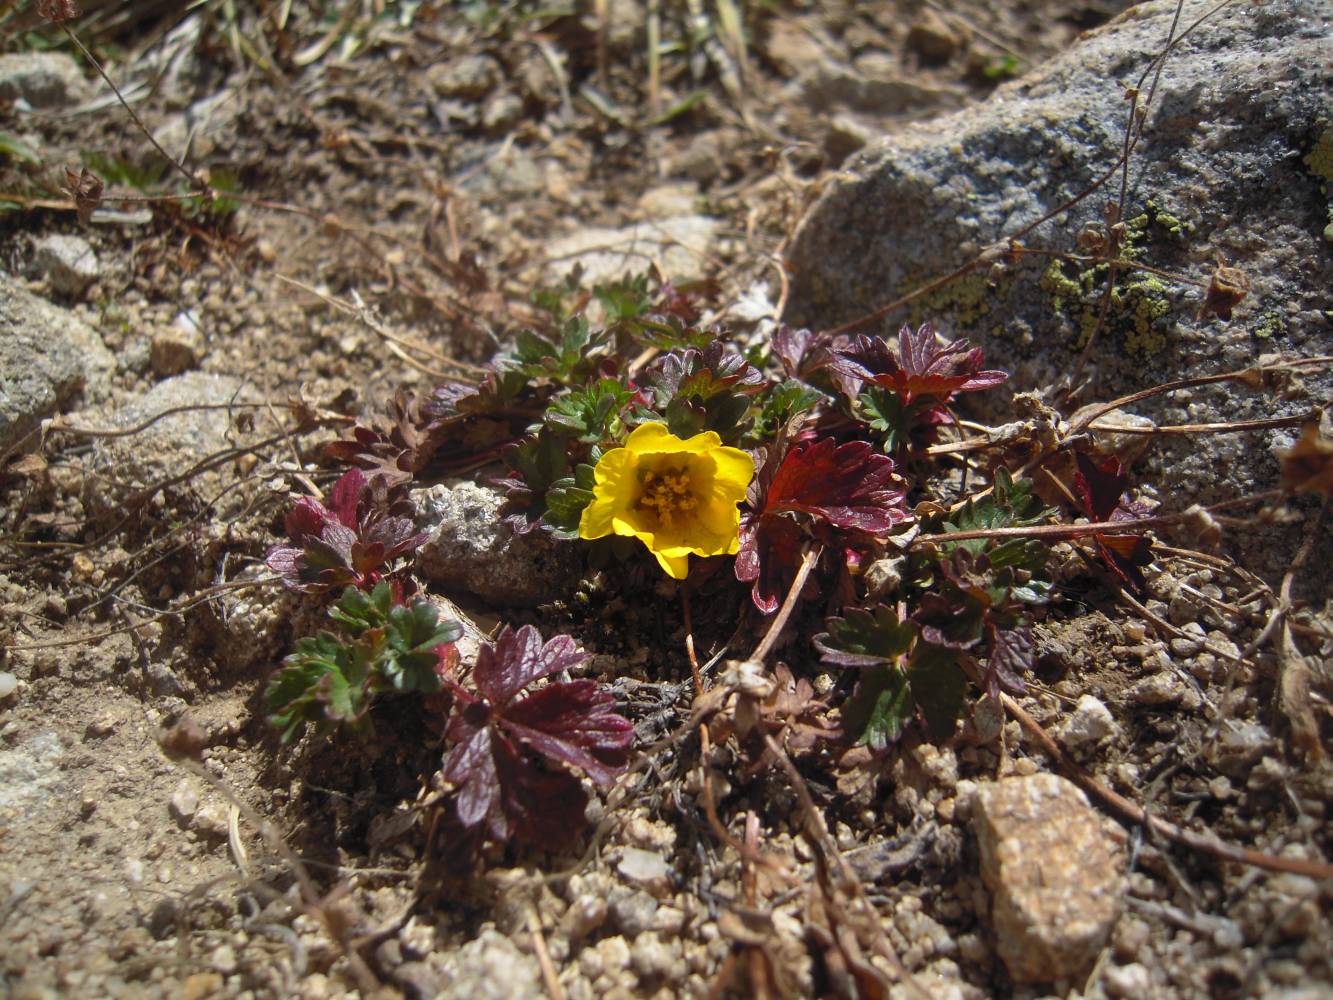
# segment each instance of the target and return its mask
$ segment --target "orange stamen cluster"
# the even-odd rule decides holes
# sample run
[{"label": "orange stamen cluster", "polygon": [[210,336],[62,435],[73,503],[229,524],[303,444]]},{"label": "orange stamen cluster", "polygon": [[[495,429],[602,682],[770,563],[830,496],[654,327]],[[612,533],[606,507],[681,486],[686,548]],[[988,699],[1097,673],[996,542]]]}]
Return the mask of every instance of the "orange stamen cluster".
[{"label": "orange stamen cluster", "polygon": [[642,481],[643,491],[638,502],[639,506],[655,514],[663,527],[671,527],[674,515],[679,512],[689,512],[697,506],[697,501],[690,491],[690,477],[684,469],[676,473],[665,473],[661,475],[646,471]]}]

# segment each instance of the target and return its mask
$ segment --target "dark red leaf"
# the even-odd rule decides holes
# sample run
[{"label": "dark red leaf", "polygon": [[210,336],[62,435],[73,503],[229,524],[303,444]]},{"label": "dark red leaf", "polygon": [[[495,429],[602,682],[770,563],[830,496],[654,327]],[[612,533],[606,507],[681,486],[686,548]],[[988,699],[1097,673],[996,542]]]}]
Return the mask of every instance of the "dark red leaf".
[{"label": "dark red leaf", "polygon": [[544,645],[536,628],[528,624],[515,631],[505,626],[493,644],[483,644],[479,653],[474,674],[474,680],[480,693],[493,705],[505,706],[523,689],[536,680],[556,672],[573,668],[587,660],[589,655],[578,648],[573,639],[567,636],[557,636]]},{"label": "dark red leaf", "polygon": [[452,725],[449,732],[450,738],[459,739],[444,757],[442,772],[443,779],[458,786],[456,804],[459,820],[466,826],[471,827],[483,823],[498,806],[500,791],[491,742],[491,729],[488,725],[474,729],[465,734],[455,734]]},{"label": "dark red leaf", "polygon": [[[495,760],[501,796],[501,807],[492,824],[492,836],[498,840],[514,838],[548,850],[559,850],[568,847],[586,824],[587,795],[576,778],[562,769],[546,769],[504,739],[496,743]],[[506,832],[503,837],[494,832],[502,827]]]},{"label": "dark red leaf", "polygon": [[626,763],[628,749],[633,739],[633,725],[612,711],[615,698],[595,681],[579,680],[574,682],[552,683],[508,707],[502,724],[516,739],[545,756],[579,768],[601,785],[610,784]]},{"label": "dark red leaf", "polygon": [[811,445],[798,445],[787,453],[770,487],[764,507],[765,514],[794,511],[813,515],[840,529],[860,531],[879,536],[887,535],[894,526],[910,517],[905,508],[903,490],[894,488],[894,462],[887,456],[876,452],[868,442],[856,441],[839,445],[830,437]]},{"label": "dark red leaf", "polygon": [[991,636],[991,650],[984,677],[987,692],[996,699],[1002,691],[1020,695],[1026,692],[1026,684],[1022,676],[1031,671],[1034,661],[1034,641],[1030,628],[1024,626],[1013,629],[999,629],[988,625]]},{"label": "dark red leaf", "polygon": [[[1148,511],[1141,505],[1124,499],[1127,478],[1118,459],[1112,455],[1099,464],[1086,454],[1079,451],[1076,455],[1077,469],[1074,475],[1074,488],[1085,514],[1095,522],[1129,520],[1144,516]],[[1138,532],[1098,532],[1094,536],[1098,551],[1108,568],[1137,594],[1143,594],[1148,586],[1140,568],[1151,564],[1153,557],[1150,540]]]},{"label": "dark red leaf", "polygon": [[843,376],[872,383],[896,394],[905,407],[922,397],[930,397],[946,403],[955,393],[981,390],[999,385],[1007,379],[1007,373],[996,370],[982,370],[983,354],[981,348],[972,348],[966,340],[940,342],[932,326],[926,323],[914,333],[906,324],[900,329],[897,351],[884,338],[861,336],[856,338],[848,350],[836,352],[829,366]]},{"label": "dark red leaf", "polygon": [[1120,504],[1128,478],[1124,473],[1120,461],[1114,456],[1109,456],[1099,465],[1087,453],[1077,452],[1076,457],[1078,471],[1074,475],[1075,491],[1086,513],[1091,520],[1099,522],[1109,521]]},{"label": "dark red leaf", "polygon": [[753,584],[752,599],[757,608],[766,615],[775,612],[795,575],[800,560],[805,534],[794,518],[775,515],[741,519],[740,547],[735,564],[735,575],[739,581]]},{"label": "dark red leaf", "polygon": [[625,768],[633,735],[633,724],[614,712],[614,697],[594,680],[554,682],[524,694],[530,683],[583,662],[589,657],[568,636],[557,636],[545,644],[533,626],[503,630],[493,643],[483,643],[472,675],[478,694],[470,693],[448,678],[455,699],[445,734],[451,745],[443,760],[442,778],[457,787],[456,816],[463,829],[474,831],[484,825],[487,836],[500,843],[514,837],[550,847],[565,844],[582,826],[586,795],[567,767],[577,768],[599,784],[610,784]]},{"label": "dark red leaf", "polygon": [[[767,458],[748,499],[756,512],[743,515],[740,530],[740,549],[735,566],[737,580],[752,583],[752,601],[765,614],[774,612],[795,574],[806,533],[852,552],[874,539],[886,536],[895,525],[909,519],[904,491],[898,488],[892,459],[875,451],[866,441],[839,445],[830,437],[814,443],[801,443],[780,454],[781,442]],[[798,514],[811,522],[803,526],[797,519]]]}]

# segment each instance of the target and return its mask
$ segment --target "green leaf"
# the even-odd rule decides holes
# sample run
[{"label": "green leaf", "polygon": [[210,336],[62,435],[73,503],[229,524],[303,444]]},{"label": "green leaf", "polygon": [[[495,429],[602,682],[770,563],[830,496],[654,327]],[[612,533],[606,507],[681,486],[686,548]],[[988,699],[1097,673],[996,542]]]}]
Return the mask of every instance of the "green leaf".
[{"label": "green leaf", "polygon": [[858,397],[860,418],[870,429],[883,436],[883,451],[890,454],[910,447],[912,433],[924,414],[936,406],[936,401],[927,396],[904,407],[899,395],[871,384]]},{"label": "green leaf", "polygon": [[844,618],[832,617],[826,620],[827,632],[815,636],[813,641],[824,662],[850,667],[875,667],[894,664],[909,650],[916,631],[910,622],[899,622],[896,610],[881,604],[870,610],[847,608]]},{"label": "green leaf", "polygon": [[[1054,511],[1046,507],[1032,493],[1032,481],[1025,479],[1014,482],[1005,468],[1001,467],[995,472],[992,493],[979,500],[971,500],[961,509],[953,522],[946,521],[941,525],[944,532],[972,531],[1035,525],[1050,518]],[[1002,540],[979,538],[944,544],[946,553],[959,545],[976,556],[990,549],[992,561],[996,551],[1004,550],[1005,565],[1019,565],[1032,569],[1045,565],[1046,546],[1034,540]],[[1019,552],[1024,546],[1030,547],[1020,557]],[[1040,554],[1030,546],[1041,546]]]},{"label": "green leaf", "polygon": [[505,462],[518,473],[528,488],[536,495],[540,495],[559,479],[567,475],[569,470],[568,439],[543,428],[537,435],[526,439],[504,455]]},{"label": "green leaf", "polygon": [[30,146],[11,134],[7,133],[0,133],[0,154],[35,165],[40,165],[41,159],[38,153]]},{"label": "green leaf", "polygon": [[369,595],[357,587],[347,587],[339,600],[329,612],[331,618],[343,626],[354,636],[359,636],[368,630],[384,627],[392,600],[391,585],[386,581],[380,581]]},{"label": "green leaf", "polygon": [[963,707],[966,691],[966,678],[959,664],[956,651],[919,641],[914,649],[909,665],[907,677],[913,699],[925,718],[928,730],[933,739],[942,741],[952,736]]},{"label": "green leaf", "polygon": [[575,475],[557,480],[546,493],[546,522],[556,537],[568,539],[576,538],[583,511],[594,499],[595,474],[593,465],[584,463],[576,467]]},{"label": "green leaf", "polygon": [[581,442],[593,444],[618,435],[621,422],[621,413],[636,394],[616,379],[604,378],[588,387],[572,391],[553,400],[546,410],[545,423],[555,431],[572,435]]},{"label": "green leaf", "polygon": [[361,644],[346,644],[330,632],[301,640],[268,685],[265,695],[271,722],[280,729],[282,741],[289,742],[307,725],[313,725],[317,733],[325,732],[344,722],[355,727],[361,723],[367,710],[370,673],[367,650]]},{"label": "green leaf", "polygon": [[599,284],[593,287],[593,294],[605,312],[610,324],[635,320],[646,315],[652,307],[652,299],[648,292],[649,276],[645,273],[630,276],[620,281]]},{"label": "green leaf", "polygon": [[761,398],[759,413],[748,438],[755,444],[767,444],[794,416],[808,411],[826,397],[822,392],[795,379],[788,379],[770,387]]},{"label": "green leaf", "polygon": [[904,673],[895,667],[882,665],[865,671],[861,676],[855,690],[843,707],[843,714],[849,731],[858,734],[856,743],[870,746],[876,752],[882,751],[898,739],[913,710],[911,690]]}]

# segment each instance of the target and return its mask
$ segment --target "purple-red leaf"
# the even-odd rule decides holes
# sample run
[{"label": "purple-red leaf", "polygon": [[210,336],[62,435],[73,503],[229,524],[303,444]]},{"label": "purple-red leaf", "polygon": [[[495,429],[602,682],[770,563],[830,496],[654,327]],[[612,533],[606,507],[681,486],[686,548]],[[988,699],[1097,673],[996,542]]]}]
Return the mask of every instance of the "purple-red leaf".
[{"label": "purple-red leaf", "polygon": [[292,545],[276,546],[268,554],[266,564],[282,576],[286,587],[306,592],[317,592],[352,585],[369,589],[386,575],[388,562],[418,547],[428,535],[415,532],[415,510],[404,489],[355,468],[347,471],[332,488],[326,505],[311,497],[299,497],[283,521]]},{"label": "purple-red leaf", "polygon": [[483,644],[478,656],[474,676],[479,693],[494,705],[507,705],[516,694],[536,680],[556,672],[573,668],[589,659],[589,654],[579,649],[573,639],[567,636],[557,636],[543,645],[537,628],[527,625],[515,631],[505,626],[493,644]]},{"label": "purple-red leaf", "polygon": [[452,683],[455,699],[445,737],[451,745],[443,760],[442,777],[457,787],[456,816],[464,829],[475,832],[484,826],[486,836],[500,843],[513,837],[546,846],[562,845],[581,828],[586,795],[568,768],[577,768],[599,784],[608,785],[624,770],[633,738],[633,724],[614,712],[614,697],[594,680],[550,682],[535,690],[525,691],[533,682],[584,662],[589,657],[568,636],[558,636],[544,644],[534,626],[517,629],[504,628],[494,643],[483,643],[473,673],[475,695]]},{"label": "purple-red leaf", "polygon": [[579,680],[570,682],[552,683],[510,706],[503,725],[516,738],[545,756],[580,768],[599,784],[609,785],[625,764],[627,751],[633,737],[633,727],[629,721],[613,712],[614,698],[595,681]]},{"label": "purple-red leaf", "polygon": [[896,524],[908,519],[902,490],[894,488],[894,462],[888,457],[876,452],[868,442],[856,441],[838,445],[829,437],[811,445],[798,445],[787,453],[770,486],[764,509],[765,514],[791,511],[809,514],[843,530],[855,530],[878,536],[887,535]]},{"label": "purple-red leaf", "polygon": [[984,676],[986,691],[992,697],[997,699],[1002,691],[1020,695],[1026,693],[1026,684],[1022,676],[1031,671],[1034,661],[1034,641],[1030,628],[1023,626],[1012,629],[1000,629],[988,625],[991,636],[991,649]]},{"label": "purple-red leaf", "polygon": [[905,408],[922,397],[929,397],[944,405],[957,393],[981,390],[999,385],[1007,379],[1007,373],[996,370],[982,370],[983,354],[981,348],[972,348],[966,340],[940,342],[932,326],[927,322],[914,333],[907,324],[901,328],[896,351],[884,338],[862,336],[856,337],[848,350],[836,352],[829,366],[843,376],[874,384],[897,395]]},{"label": "purple-red leaf", "polygon": [[[755,512],[743,515],[740,528],[740,548],[734,570],[738,580],[752,583],[752,600],[764,614],[773,613],[796,572],[807,531],[823,543],[853,550],[890,533],[894,526],[909,519],[904,491],[897,487],[893,461],[864,442],[837,443],[830,437],[814,443],[802,443],[766,462],[749,499]],[[795,516],[803,516],[808,524],[799,524]]]},{"label": "purple-red leaf", "polygon": [[[1076,459],[1078,468],[1074,475],[1074,488],[1085,513],[1093,522],[1110,522],[1136,519],[1147,515],[1147,509],[1140,504],[1123,499],[1127,478],[1118,459],[1112,455],[1099,464],[1084,452],[1077,452]],[[1145,594],[1147,585],[1141,568],[1150,564],[1153,558],[1150,540],[1140,533],[1130,532],[1098,532],[1093,535],[1099,553],[1108,568],[1137,594]]]}]

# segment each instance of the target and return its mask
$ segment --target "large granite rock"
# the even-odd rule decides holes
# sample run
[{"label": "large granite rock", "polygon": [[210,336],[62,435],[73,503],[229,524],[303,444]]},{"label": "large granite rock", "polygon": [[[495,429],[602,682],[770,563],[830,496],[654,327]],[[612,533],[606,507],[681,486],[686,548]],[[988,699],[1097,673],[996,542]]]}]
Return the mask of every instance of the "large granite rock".
[{"label": "large granite rock", "polygon": [[104,396],[108,376],[114,371],[115,360],[96,332],[71,313],[32,294],[0,271],[0,457],[23,440],[45,418],[56,412],[81,391],[92,401]]},{"label": "large granite rock", "polygon": [[[1333,354],[1327,295],[1333,284],[1333,261],[1326,231],[1333,162],[1327,0],[1285,0],[1263,5],[1234,5],[1214,13],[1178,42],[1162,66],[1142,140],[1133,153],[1124,217],[1139,261],[1206,283],[1219,257],[1244,271],[1253,288],[1230,322],[1197,318],[1203,289],[1147,273],[1123,274],[1107,325],[1090,353],[1091,389],[1083,398],[1103,400],[1185,375],[1245,368],[1269,351],[1302,356]],[[1155,79],[1152,61],[1168,39],[1176,3],[1157,0],[1133,8],[975,108],[905,128],[850,160],[802,225],[788,259],[793,278],[788,322],[825,329],[858,317],[939,276],[1065,204],[1113,167],[1122,148],[1129,111],[1125,88],[1139,86],[1145,98]],[[948,335],[968,337],[986,346],[988,363],[1013,372],[1009,390],[1056,384],[1069,372],[1100,306],[1101,278],[1079,264],[1031,254],[990,287],[985,266],[879,323],[878,332],[930,318]],[[1231,497],[1277,479],[1272,449],[1292,440],[1284,430],[1265,434],[1182,437],[1156,443],[1147,473],[1172,493],[1206,502]],[[1274,399],[1225,384],[1143,403],[1135,409],[1162,423],[1226,420],[1302,410],[1333,392],[1328,371],[1307,377],[1304,398]],[[1076,239],[1120,193],[1118,171],[1104,188],[1023,238],[1026,245],[1082,254]],[[970,397],[1002,419],[1005,390]],[[1179,24],[1191,26],[1212,5],[1187,0]]]}]

